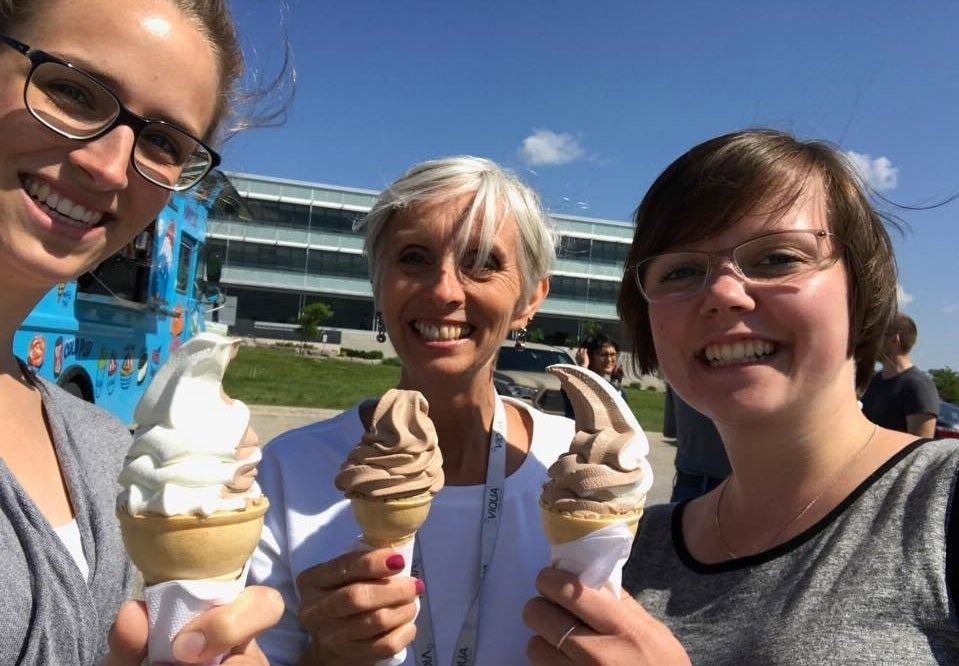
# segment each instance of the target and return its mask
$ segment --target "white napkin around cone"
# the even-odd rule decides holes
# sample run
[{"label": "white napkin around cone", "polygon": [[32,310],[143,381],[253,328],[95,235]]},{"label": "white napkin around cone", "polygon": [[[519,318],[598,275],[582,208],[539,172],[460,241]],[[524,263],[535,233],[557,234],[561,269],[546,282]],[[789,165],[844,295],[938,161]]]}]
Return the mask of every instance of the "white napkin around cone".
[{"label": "white napkin around cone", "polygon": [[[403,556],[404,566],[403,570],[396,573],[396,575],[407,576],[411,576],[415,542],[415,534],[414,538],[401,545],[392,546],[392,549]],[[407,661],[407,647],[389,658],[376,662],[376,666],[399,666]],[[373,546],[364,541],[360,537],[354,545],[354,552],[365,552],[383,547],[381,546]],[[414,623],[420,611],[420,602],[418,597],[415,601],[416,610],[413,620]]]},{"label": "white napkin around cone", "polygon": [[[150,662],[176,662],[172,652],[173,640],[182,628],[196,616],[211,608],[229,603],[236,599],[245,586],[249,565],[248,561],[239,577],[230,581],[210,580],[174,580],[147,586],[143,589],[149,622],[148,657]],[[211,665],[220,664],[226,653],[204,663]]]},{"label": "white napkin around cone", "polygon": [[634,535],[626,523],[615,523],[575,540],[560,544],[551,544],[551,566],[563,571],[576,575],[584,585],[596,589],[608,586],[618,599],[621,595],[622,569],[630,553]]}]

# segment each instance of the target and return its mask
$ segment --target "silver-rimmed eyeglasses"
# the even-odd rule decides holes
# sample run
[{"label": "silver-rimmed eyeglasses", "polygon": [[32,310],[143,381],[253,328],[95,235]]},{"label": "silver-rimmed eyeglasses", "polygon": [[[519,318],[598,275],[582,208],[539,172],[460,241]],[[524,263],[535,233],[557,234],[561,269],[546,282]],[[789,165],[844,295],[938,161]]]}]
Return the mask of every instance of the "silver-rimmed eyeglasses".
[{"label": "silver-rimmed eyeglasses", "polygon": [[0,40],[18,51],[32,62],[24,87],[24,101],[27,109],[35,119],[58,134],[71,139],[86,141],[99,138],[121,124],[131,127],[135,136],[131,160],[137,172],[149,181],[165,189],[181,192],[195,185],[221,162],[217,153],[184,130],[166,121],[146,119],[128,110],[111,90],[91,75],[65,61],[5,35],[0,35]]},{"label": "silver-rimmed eyeglasses", "polygon": [[686,251],[664,253],[649,257],[627,269],[634,277],[641,293],[647,301],[653,302],[696,295],[710,282],[722,259],[728,259],[734,272],[746,282],[761,284],[778,284],[788,282],[811,272],[822,270],[834,264],[840,256],[840,244],[831,240],[836,235],[822,230],[803,229],[767,233],[751,239],[733,247],[714,252]]}]

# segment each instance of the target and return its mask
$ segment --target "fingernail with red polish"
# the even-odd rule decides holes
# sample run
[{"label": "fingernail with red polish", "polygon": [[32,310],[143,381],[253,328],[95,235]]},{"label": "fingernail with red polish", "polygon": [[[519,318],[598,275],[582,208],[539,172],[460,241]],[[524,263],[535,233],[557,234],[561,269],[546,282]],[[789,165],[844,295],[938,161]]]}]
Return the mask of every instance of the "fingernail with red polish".
[{"label": "fingernail with red polish", "polygon": [[422,596],[425,592],[425,585],[423,581],[419,579],[414,579],[415,583],[415,591],[418,596]]},{"label": "fingernail with red polish", "polygon": [[405,566],[405,562],[404,558],[402,554],[397,553],[388,557],[386,561],[386,565],[390,570],[395,571],[399,571],[403,570]]}]

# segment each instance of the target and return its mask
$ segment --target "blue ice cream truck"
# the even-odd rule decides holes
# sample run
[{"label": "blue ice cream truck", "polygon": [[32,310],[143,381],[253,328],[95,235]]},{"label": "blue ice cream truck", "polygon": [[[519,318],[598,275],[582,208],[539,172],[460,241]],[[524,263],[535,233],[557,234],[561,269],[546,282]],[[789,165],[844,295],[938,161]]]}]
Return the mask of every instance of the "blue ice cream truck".
[{"label": "blue ice cream truck", "polygon": [[26,363],[30,371],[60,385],[71,393],[105,408],[132,426],[134,408],[156,370],[177,347],[204,328],[204,314],[216,301],[215,275],[208,282],[204,249],[208,208],[219,189],[201,186],[197,192],[176,193],[157,218],[127,246],[76,280],[58,285],[44,296],[13,337],[14,353]]}]

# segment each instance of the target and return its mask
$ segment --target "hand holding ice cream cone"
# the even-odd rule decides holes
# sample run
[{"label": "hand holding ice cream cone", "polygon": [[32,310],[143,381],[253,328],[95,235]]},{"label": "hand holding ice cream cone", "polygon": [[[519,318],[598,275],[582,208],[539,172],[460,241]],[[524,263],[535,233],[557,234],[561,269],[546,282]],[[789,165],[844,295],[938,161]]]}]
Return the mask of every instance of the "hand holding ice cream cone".
[{"label": "hand holding ice cream cone", "polygon": [[260,459],[258,440],[249,425],[249,410],[242,402],[230,400],[222,391],[221,384],[227,365],[236,353],[240,341],[204,333],[180,347],[160,369],[134,412],[139,425],[118,482],[124,487],[118,498],[117,511],[127,552],[144,576],[146,599],[151,618],[150,659],[170,660],[170,642],[180,627],[196,613],[235,598],[245,583],[245,566],[257,543],[268,504],[255,481],[255,468]]},{"label": "hand holding ice cream cone", "polygon": [[[356,550],[392,547],[402,554],[405,567],[399,574],[409,575],[412,561],[415,533],[427,518],[432,498],[443,486],[442,458],[435,429],[428,416],[428,402],[418,391],[391,389],[378,402],[367,431],[343,464],[334,484],[350,499],[354,515],[363,533]],[[399,664],[405,660],[405,650],[380,664]]]},{"label": "hand holding ice cream cone", "polygon": [[551,557],[554,566],[578,575],[583,582],[592,587],[610,586],[618,596],[620,588],[621,572],[643,512],[646,494],[652,483],[652,471],[646,459],[649,449],[645,435],[620,394],[606,380],[585,368],[566,364],[550,366],[547,370],[558,376],[573,406],[576,420],[576,432],[568,453],[561,456],[548,470],[550,479],[543,487],[540,503],[543,528],[552,546]]}]

